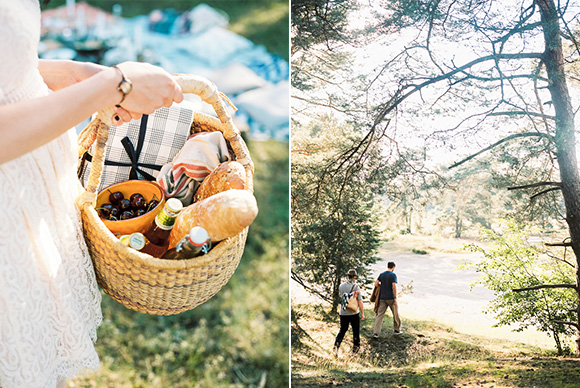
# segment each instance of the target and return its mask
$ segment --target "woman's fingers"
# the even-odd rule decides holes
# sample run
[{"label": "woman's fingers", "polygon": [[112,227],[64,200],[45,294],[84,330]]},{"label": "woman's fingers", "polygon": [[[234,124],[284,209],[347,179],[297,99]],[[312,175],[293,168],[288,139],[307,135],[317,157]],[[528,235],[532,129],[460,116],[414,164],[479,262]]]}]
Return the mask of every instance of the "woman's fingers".
[{"label": "woman's fingers", "polygon": [[142,113],[128,112],[132,115],[131,116],[134,120],[138,120],[141,119],[143,114]]},{"label": "woman's fingers", "polygon": [[174,81],[175,92],[173,97],[173,101],[177,103],[178,103],[182,102],[184,98],[182,90],[178,83]]},{"label": "woman's fingers", "polygon": [[163,99],[163,106],[170,108],[174,102],[178,103],[182,102],[184,98],[183,93],[180,86],[179,85],[176,81],[172,80],[172,88],[169,88],[168,92]]},{"label": "woman's fingers", "polygon": [[180,87],[172,76],[164,70],[158,67],[149,64],[130,62],[125,62],[117,66],[122,69],[127,78],[131,80],[133,85],[132,91],[126,95],[123,106],[127,111],[148,114],[163,106],[170,107],[175,102],[179,102],[183,101],[183,93]]},{"label": "woman's fingers", "polygon": [[131,113],[119,105],[116,105],[114,109],[115,111],[113,118],[115,125],[119,125],[123,123],[131,121],[134,118]]}]

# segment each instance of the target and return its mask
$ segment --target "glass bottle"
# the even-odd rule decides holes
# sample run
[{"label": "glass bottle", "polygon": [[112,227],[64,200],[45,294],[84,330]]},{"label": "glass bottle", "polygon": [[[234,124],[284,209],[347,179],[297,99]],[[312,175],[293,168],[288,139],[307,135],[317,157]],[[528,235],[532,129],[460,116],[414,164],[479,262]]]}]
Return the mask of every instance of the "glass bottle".
[{"label": "glass bottle", "polygon": [[124,244],[136,250],[142,250],[145,245],[146,241],[144,235],[141,233],[137,232],[129,235],[124,235],[119,237],[119,240]]},{"label": "glass bottle", "polygon": [[167,251],[162,257],[163,259],[178,260],[183,260],[207,254],[211,248],[211,240],[207,232],[203,227],[195,226],[190,231],[183,239],[179,241],[175,247]]},{"label": "glass bottle", "polygon": [[181,201],[175,198],[169,198],[166,202],[163,208],[157,215],[154,221],[143,233],[146,240],[146,244],[140,251],[156,257],[161,257],[168,248],[168,242],[170,233],[176,218],[183,207]]}]

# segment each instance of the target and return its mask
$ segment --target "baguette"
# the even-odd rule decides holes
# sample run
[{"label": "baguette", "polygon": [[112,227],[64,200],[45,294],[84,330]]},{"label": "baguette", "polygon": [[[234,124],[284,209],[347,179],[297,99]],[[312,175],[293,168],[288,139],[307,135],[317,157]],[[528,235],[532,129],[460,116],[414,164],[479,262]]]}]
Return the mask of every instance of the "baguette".
[{"label": "baguette", "polygon": [[197,190],[193,200],[193,202],[197,202],[209,197],[220,192],[232,189],[245,189],[245,181],[246,173],[244,167],[241,163],[234,161],[224,162],[218,165],[213,172],[208,175],[203,181]]},{"label": "baguette", "polygon": [[171,231],[169,239],[169,248],[173,247],[195,226],[200,226],[206,229],[211,239],[212,243],[216,243],[227,238],[235,236],[240,233],[248,226],[252,223],[258,212],[256,200],[254,196],[247,190],[232,189],[214,195],[198,202],[192,204],[184,208],[179,214]]}]

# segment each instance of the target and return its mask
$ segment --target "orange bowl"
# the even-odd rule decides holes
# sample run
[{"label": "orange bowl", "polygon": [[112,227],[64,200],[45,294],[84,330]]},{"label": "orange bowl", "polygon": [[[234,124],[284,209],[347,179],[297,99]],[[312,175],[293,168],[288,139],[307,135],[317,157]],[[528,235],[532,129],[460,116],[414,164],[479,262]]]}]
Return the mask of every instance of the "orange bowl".
[{"label": "orange bowl", "polygon": [[110,203],[109,195],[114,192],[118,191],[122,193],[127,200],[132,194],[141,193],[147,202],[155,198],[159,200],[159,204],[153,209],[141,216],[125,220],[114,221],[101,218],[106,227],[114,234],[129,234],[137,232],[141,232],[154,222],[155,217],[163,207],[165,200],[165,196],[163,190],[157,183],[144,180],[129,180],[120,182],[107,187],[98,194],[95,209],[98,210],[103,204]]}]

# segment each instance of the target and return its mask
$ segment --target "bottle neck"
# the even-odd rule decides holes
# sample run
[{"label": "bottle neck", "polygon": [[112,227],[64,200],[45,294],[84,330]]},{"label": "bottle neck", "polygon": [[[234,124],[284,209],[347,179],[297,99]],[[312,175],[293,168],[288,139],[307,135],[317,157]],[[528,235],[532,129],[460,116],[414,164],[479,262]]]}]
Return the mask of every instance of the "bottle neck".
[{"label": "bottle neck", "polygon": [[199,252],[201,247],[196,246],[190,243],[186,241],[183,241],[176,246],[176,251],[180,253],[195,253]]},{"label": "bottle neck", "polygon": [[207,253],[209,249],[208,248],[208,242],[206,242],[200,245],[194,243],[190,241],[190,239],[186,236],[176,248],[178,251],[182,252],[193,253],[198,254],[196,253],[202,252]]},{"label": "bottle neck", "polygon": [[155,222],[158,227],[165,230],[171,230],[175,222],[177,215],[166,208],[163,208],[157,215],[155,219]]}]

